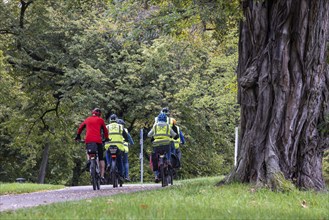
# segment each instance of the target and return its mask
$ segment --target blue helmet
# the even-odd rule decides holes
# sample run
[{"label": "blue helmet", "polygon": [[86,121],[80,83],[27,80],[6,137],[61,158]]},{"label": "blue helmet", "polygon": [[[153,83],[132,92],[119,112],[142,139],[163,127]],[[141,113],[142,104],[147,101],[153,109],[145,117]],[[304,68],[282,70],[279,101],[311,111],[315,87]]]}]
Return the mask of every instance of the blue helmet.
[{"label": "blue helmet", "polygon": [[167,116],[171,113],[170,112],[168,107],[164,107],[161,111],[161,112],[166,114]]},{"label": "blue helmet", "polygon": [[161,122],[167,122],[167,117],[165,113],[160,113],[158,116],[158,121]]},{"label": "blue helmet", "polygon": [[116,114],[112,114],[109,119],[111,119],[108,121],[113,122],[114,122],[118,119]]},{"label": "blue helmet", "polygon": [[117,119],[117,123],[123,125],[125,125],[125,123],[123,119]]}]

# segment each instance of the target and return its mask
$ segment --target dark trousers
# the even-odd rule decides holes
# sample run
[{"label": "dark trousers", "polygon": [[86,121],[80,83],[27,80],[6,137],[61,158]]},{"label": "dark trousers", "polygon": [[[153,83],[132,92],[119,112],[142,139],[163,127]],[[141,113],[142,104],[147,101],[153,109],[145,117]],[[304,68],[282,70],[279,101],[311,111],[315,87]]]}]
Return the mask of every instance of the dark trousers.
[{"label": "dark trousers", "polygon": [[123,160],[124,176],[125,178],[129,178],[129,165],[128,158],[128,154],[126,151],[123,155]]},{"label": "dark trousers", "polygon": [[169,161],[170,163],[171,157],[171,145],[161,145],[159,146],[153,147],[152,158],[153,171],[158,171],[158,154],[161,154],[166,153],[166,157]]},{"label": "dark trousers", "polygon": [[[117,154],[116,160],[117,160],[118,171],[121,176],[124,176],[123,161],[123,154],[122,156],[123,152],[122,151],[118,149]],[[111,155],[109,150],[107,150],[106,153],[106,160],[108,165],[111,165],[112,161]]]}]

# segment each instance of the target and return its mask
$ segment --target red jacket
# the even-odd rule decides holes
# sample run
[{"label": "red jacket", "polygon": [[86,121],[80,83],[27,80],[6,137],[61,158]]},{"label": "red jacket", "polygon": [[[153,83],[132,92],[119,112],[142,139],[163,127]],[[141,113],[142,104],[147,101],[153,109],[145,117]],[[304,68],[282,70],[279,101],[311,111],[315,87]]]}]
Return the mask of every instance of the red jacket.
[{"label": "red jacket", "polygon": [[84,129],[85,128],[86,128],[85,143],[89,143],[93,142],[98,143],[102,143],[101,129],[103,129],[105,139],[106,138],[108,138],[108,130],[103,119],[97,116],[90,116],[82,123],[80,125],[77,133],[80,135]]}]

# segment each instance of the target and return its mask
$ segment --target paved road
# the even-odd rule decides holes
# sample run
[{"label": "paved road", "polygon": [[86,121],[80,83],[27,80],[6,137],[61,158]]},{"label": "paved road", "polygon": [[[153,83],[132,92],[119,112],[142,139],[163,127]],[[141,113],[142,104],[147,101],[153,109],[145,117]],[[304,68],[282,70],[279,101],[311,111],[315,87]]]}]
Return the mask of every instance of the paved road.
[{"label": "paved road", "polygon": [[34,206],[50,204],[51,203],[68,201],[79,200],[95,197],[108,196],[121,193],[127,193],[146,190],[157,189],[161,188],[161,184],[129,184],[122,187],[114,188],[109,185],[101,185],[101,189],[94,191],[91,186],[86,186],[68,187],[63,189],[57,190],[39,192],[22,194],[14,195],[6,195],[0,196],[0,212],[2,211],[15,210],[21,208],[33,207]]}]

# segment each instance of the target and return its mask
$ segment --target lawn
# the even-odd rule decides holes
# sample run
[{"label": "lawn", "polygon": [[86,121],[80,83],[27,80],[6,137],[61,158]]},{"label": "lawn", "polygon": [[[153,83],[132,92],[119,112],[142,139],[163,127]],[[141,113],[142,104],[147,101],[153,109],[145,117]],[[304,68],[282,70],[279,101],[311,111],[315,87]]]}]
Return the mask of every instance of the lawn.
[{"label": "lawn", "polygon": [[0,195],[13,194],[17,194],[34,192],[38,191],[51,190],[64,188],[66,186],[60,185],[41,184],[27,183],[0,183]]},{"label": "lawn", "polygon": [[0,219],[329,219],[329,193],[324,193],[308,192],[295,190],[284,193],[279,193],[273,192],[267,189],[257,189],[249,185],[239,184],[224,185],[219,187],[214,185],[220,180],[220,177],[212,177],[208,178],[201,178],[176,182],[174,186],[152,191],[146,191],[129,194],[111,196],[72,202],[66,202],[15,211],[0,213]]}]

